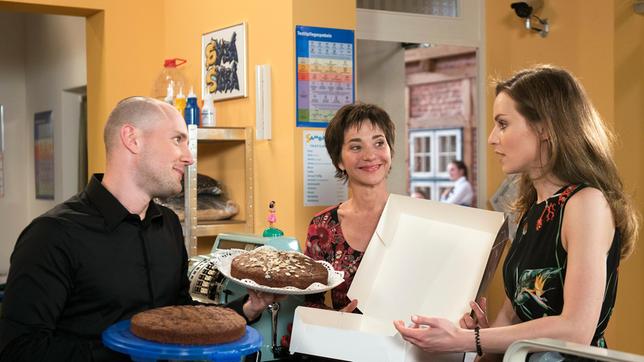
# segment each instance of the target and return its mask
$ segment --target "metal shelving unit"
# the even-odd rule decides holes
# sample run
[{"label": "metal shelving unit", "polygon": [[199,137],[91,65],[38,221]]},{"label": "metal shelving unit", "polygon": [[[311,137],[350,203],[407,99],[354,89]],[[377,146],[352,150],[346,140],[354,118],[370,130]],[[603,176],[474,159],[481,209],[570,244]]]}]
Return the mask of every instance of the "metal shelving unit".
[{"label": "metal shelving unit", "polygon": [[[189,146],[195,160],[194,164],[188,167],[186,172],[184,188],[186,192],[185,205],[184,238],[185,246],[190,257],[197,255],[198,245],[198,237],[215,236],[221,233],[253,233],[254,229],[253,194],[253,128],[199,128],[194,125],[188,125]],[[236,200],[243,211],[243,219],[236,219],[216,221],[199,221],[197,217],[197,174],[199,159],[205,155],[198,155],[199,145],[206,145],[210,143],[231,143],[243,149],[238,158],[244,158],[238,161],[244,164],[244,175],[243,180],[227,180],[227,182],[233,181],[237,183],[243,182],[244,192],[243,190],[244,200]],[[217,151],[212,151],[207,157],[217,157]],[[201,170],[205,174],[209,174],[208,170]]]}]

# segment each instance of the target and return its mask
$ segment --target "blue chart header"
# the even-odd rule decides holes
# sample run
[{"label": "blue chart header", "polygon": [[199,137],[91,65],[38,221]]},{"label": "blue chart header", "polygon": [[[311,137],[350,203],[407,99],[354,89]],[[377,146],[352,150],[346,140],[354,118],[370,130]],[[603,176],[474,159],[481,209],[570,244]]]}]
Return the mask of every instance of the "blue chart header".
[{"label": "blue chart header", "polygon": [[346,104],[353,103],[355,98],[354,84],[355,80],[354,60],[355,48],[353,30],[300,26],[296,26],[296,78],[297,105],[296,116],[298,127],[325,127],[338,109]]}]

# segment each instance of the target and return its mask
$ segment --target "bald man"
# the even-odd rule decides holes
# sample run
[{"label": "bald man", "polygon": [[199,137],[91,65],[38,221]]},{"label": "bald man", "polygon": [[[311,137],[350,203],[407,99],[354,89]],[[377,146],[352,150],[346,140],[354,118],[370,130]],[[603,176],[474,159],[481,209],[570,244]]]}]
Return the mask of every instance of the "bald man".
[{"label": "bald man", "polygon": [[[85,190],[32,221],[20,235],[13,251],[0,320],[0,361],[107,361],[130,360],[125,356],[108,350],[101,343],[101,333],[112,324],[130,317],[137,312],[156,307],[191,303],[187,273],[188,260],[179,220],[173,212],[153,202],[153,197],[168,197],[180,192],[185,167],[194,162],[188,147],[187,128],[182,116],[170,105],[150,98],[132,97],[121,101],[110,114],[104,130],[107,163],[104,175],[94,174]],[[252,294],[232,303],[228,305],[249,320],[259,317],[274,296]]]}]

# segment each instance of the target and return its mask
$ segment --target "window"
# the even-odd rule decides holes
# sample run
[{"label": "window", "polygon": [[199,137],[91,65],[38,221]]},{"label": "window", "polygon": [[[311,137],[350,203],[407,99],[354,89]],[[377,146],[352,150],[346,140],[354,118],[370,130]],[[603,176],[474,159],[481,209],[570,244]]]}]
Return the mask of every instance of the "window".
[{"label": "window", "polygon": [[449,177],[447,170],[449,163],[454,160],[462,160],[462,129],[456,130],[439,130],[435,131],[438,147],[437,152],[438,164],[438,168],[436,176],[445,178]]},{"label": "window", "polygon": [[462,135],[463,129],[416,129],[410,131],[410,193],[419,191],[426,195],[429,199],[438,200],[442,193],[453,186],[453,182],[449,178],[447,168],[450,162],[454,160],[461,160],[463,152]]},{"label": "window", "polygon": [[456,17],[458,12],[458,0],[424,0],[410,1],[388,0],[357,0],[357,7],[364,9],[381,10],[417,14],[440,16]]},{"label": "window", "polygon": [[410,142],[411,148],[410,152],[411,166],[411,171],[412,177],[423,178],[434,177],[434,173],[432,159],[434,154],[432,149],[434,133],[431,131],[410,132]]}]

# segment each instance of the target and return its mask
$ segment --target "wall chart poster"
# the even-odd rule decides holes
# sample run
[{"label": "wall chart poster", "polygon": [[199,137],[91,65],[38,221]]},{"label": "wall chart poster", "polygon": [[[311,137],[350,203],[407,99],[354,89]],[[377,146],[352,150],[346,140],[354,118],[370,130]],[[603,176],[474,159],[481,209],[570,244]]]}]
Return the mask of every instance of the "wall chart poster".
[{"label": "wall chart poster", "polygon": [[4,197],[4,106],[0,103],[0,198]]},{"label": "wall chart poster", "polygon": [[52,111],[35,113],[34,120],[34,151],[35,181],[36,199],[43,199],[54,200],[54,151],[52,119]]},{"label": "wall chart poster", "polygon": [[349,30],[301,26],[296,26],[296,77],[297,109],[296,113],[297,127],[325,127],[338,109],[344,105],[353,103],[355,98],[354,39],[354,30]]},{"label": "wall chart poster", "polygon": [[335,177],[335,168],[326,150],[323,130],[305,130],[303,133],[303,174],[304,206],[321,206],[336,205],[348,198],[348,189],[346,184]]}]

